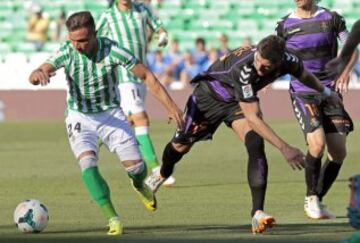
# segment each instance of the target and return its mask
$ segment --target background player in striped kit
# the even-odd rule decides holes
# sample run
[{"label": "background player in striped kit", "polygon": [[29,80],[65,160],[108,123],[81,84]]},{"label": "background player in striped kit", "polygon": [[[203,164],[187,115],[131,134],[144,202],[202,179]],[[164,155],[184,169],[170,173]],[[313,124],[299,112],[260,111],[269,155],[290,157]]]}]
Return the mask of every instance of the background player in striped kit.
[{"label": "background player in striped kit", "polygon": [[[159,33],[159,40],[158,45],[163,46],[167,44],[167,34],[160,21],[144,3],[133,2],[130,0],[118,0],[112,7],[102,14],[97,26],[99,36],[106,36],[128,49],[140,60],[146,64],[146,57],[148,41],[148,32],[150,29],[155,32]],[[145,110],[145,103],[146,89],[141,80],[136,77],[130,72],[120,66],[118,70],[119,80],[119,87],[122,99],[121,106],[127,116],[132,123],[134,127],[136,137],[140,145],[140,150],[148,166],[153,170],[159,169],[159,164],[156,155],[149,133],[149,118]],[[165,183],[165,185],[171,185],[175,183],[175,179],[171,176]]]},{"label": "background player in striped kit", "polygon": [[70,144],[74,154],[79,163],[83,181],[91,196],[100,207],[105,216],[109,221],[109,235],[122,235],[123,227],[119,217],[114,208],[110,198],[110,191],[106,182],[99,172],[97,164],[98,158],[97,140],[100,138],[109,150],[116,153],[121,161],[131,180],[134,188],[140,197],[146,208],[152,211],[156,210],[156,200],[152,192],[144,183],[147,172],[146,166],[141,157],[136,140],[130,125],[120,106],[120,97],[118,89],[117,65],[122,65],[144,81],[154,95],[169,112],[169,116],[175,119],[178,125],[182,126],[182,113],[150,70],[149,70],[131,54],[129,50],[119,47],[117,43],[105,37],[96,38],[95,22],[89,11],[72,14],[66,21],[69,40],[63,44],[58,52],[52,56],[43,64],[32,72],[29,78],[30,82],[35,85],[48,85],[50,77],[54,75],[54,71],[64,67],[68,84],[66,125]]},{"label": "background player in striped kit", "polygon": [[[304,210],[308,217],[315,219],[328,218],[334,218],[321,201],[335,180],[346,156],[346,135],[353,130],[353,124],[343,105],[335,106],[329,104],[327,100],[320,99],[315,90],[307,87],[296,79],[291,81],[290,86],[291,97],[295,114],[303,131],[308,147],[305,166],[305,177],[307,189],[304,206]],[[344,42],[348,35],[343,17],[336,13],[318,6],[316,0],[295,0],[296,8],[294,12],[284,17],[277,25],[277,34],[285,39],[288,50],[296,54],[303,59],[304,67],[311,72],[326,86],[334,90],[333,84],[335,77],[328,74],[325,69],[325,64],[337,56],[337,38]],[[348,80],[351,69],[357,57],[357,52],[340,76],[338,80]],[[321,161],[326,145],[328,152],[326,162],[321,167]]]}]

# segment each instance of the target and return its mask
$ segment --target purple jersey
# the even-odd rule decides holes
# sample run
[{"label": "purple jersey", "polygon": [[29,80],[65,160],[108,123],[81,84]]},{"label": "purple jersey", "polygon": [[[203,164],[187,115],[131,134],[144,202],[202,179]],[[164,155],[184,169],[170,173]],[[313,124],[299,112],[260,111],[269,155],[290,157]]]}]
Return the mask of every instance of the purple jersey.
[{"label": "purple jersey", "polygon": [[[286,16],[279,21],[277,27],[276,26],[277,35],[284,38],[286,42],[286,46],[288,50],[294,53],[302,59],[305,68],[312,73],[321,81],[323,85],[330,87],[334,77],[325,72],[325,64],[337,56],[338,45],[337,38],[340,38],[341,42],[345,40],[348,34],[343,17],[336,13],[323,8],[319,8],[312,18],[299,18],[294,13]],[[290,89],[294,92],[317,92],[314,90],[307,87],[298,80],[295,79],[290,82]]]},{"label": "purple jersey", "polygon": [[260,89],[273,82],[279,77],[288,73],[298,78],[303,73],[303,65],[301,60],[297,56],[285,51],[284,59],[281,65],[271,73],[270,73],[265,76],[259,76],[255,68],[254,64],[256,49],[248,49],[238,56],[231,53],[225,58],[218,59],[205,71],[197,75],[191,82],[196,83],[202,81],[206,83],[214,98],[221,101],[226,102],[242,101],[243,102],[254,102],[258,100],[257,93]]}]

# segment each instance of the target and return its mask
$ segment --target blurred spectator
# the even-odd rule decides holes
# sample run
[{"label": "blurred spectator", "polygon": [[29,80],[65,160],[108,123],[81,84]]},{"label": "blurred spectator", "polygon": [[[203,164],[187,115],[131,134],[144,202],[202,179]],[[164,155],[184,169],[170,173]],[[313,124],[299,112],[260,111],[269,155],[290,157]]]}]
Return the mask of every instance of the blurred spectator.
[{"label": "blurred spectator", "polygon": [[33,9],[32,10],[33,14],[30,17],[28,23],[28,27],[27,40],[34,43],[36,51],[40,51],[42,50],[44,45],[48,38],[49,20],[49,19],[44,16],[42,7],[39,5],[34,5]]},{"label": "blurred spectator", "polygon": [[57,19],[56,22],[56,30],[55,35],[53,39],[55,40],[53,41],[61,42],[65,41],[67,38],[67,32],[65,22],[66,24],[66,13],[63,9]]},{"label": "blurred spectator", "polygon": [[167,65],[164,61],[164,59],[161,50],[156,50],[154,54],[154,60],[153,62],[149,62],[149,66],[150,68],[162,84],[166,87],[168,87],[170,84],[172,80],[171,76],[168,75],[167,70]]},{"label": "blurred spectator", "polygon": [[207,69],[217,60],[219,56],[218,54],[218,50],[215,48],[211,48],[208,53],[208,60],[206,64],[204,66],[205,69]]},{"label": "blurred spectator", "polygon": [[228,45],[228,36],[226,34],[222,33],[219,37],[220,44],[220,48],[218,50],[218,56],[220,57],[226,54],[230,51],[230,49]]},{"label": "blurred spectator", "polygon": [[173,39],[171,43],[170,48],[166,54],[164,54],[164,61],[168,66],[167,70],[168,74],[168,75],[173,77],[173,79],[178,80],[180,79],[181,66],[180,66],[183,59],[183,56],[180,50],[179,49],[179,43],[178,39]]},{"label": "blurred spectator", "polygon": [[208,53],[206,49],[206,43],[204,39],[200,37],[196,39],[195,44],[195,49],[192,54],[194,59],[195,63],[202,68],[204,68],[200,70],[205,70],[205,66],[208,60]]},{"label": "blurred spectator", "polygon": [[[184,88],[188,86],[192,78],[194,77],[203,70],[203,66],[199,65],[196,61],[194,57],[189,50],[184,53],[183,59],[184,57],[182,64],[182,70],[180,74],[180,81],[182,84],[182,85]],[[206,59],[207,61],[207,57],[206,55]],[[206,62],[202,64],[204,65]]]},{"label": "blurred spectator", "polygon": [[244,47],[249,47],[253,46],[253,42],[251,37],[245,37],[241,46]]}]

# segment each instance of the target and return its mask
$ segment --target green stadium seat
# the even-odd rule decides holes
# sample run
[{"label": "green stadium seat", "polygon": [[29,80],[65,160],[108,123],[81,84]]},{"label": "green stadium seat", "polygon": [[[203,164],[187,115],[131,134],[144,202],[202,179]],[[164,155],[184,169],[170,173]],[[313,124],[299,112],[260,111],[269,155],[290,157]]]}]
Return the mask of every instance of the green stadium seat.
[{"label": "green stadium seat", "polygon": [[215,10],[216,11],[225,12],[229,11],[232,7],[231,3],[227,1],[210,1],[209,4],[209,9]]},{"label": "green stadium seat", "polygon": [[8,44],[10,43],[0,42],[0,52],[2,55],[6,55],[6,54],[11,52],[12,50],[12,48],[10,44]]},{"label": "green stadium seat", "polygon": [[208,8],[209,5],[208,5],[207,1],[203,0],[199,0],[195,1],[190,1],[186,2],[183,4],[183,8],[188,8],[193,9],[197,11],[203,9]]},{"label": "green stadium seat", "polygon": [[36,51],[35,45],[34,44],[29,42],[24,42],[25,41],[21,42],[12,42],[13,50],[14,52],[18,52],[28,54],[32,53]]}]

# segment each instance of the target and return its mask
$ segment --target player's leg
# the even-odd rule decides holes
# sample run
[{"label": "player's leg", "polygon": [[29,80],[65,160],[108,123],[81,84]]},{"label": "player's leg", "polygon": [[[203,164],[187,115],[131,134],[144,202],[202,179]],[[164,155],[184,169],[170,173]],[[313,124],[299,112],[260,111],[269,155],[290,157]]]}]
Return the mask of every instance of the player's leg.
[{"label": "player's leg", "polygon": [[[327,145],[328,155],[327,159],[323,165],[321,171],[317,190],[318,190],[320,202],[329,190],[334,182],[341,168],[343,162],[346,156],[346,142],[347,136],[353,129],[353,125],[352,121],[350,117],[346,111],[343,105],[337,106],[335,107],[326,101],[323,102],[324,124],[324,129],[326,133],[326,141]],[[334,216],[327,210],[325,205],[321,203],[322,208],[325,216],[329,218],[334,218]]]},{"label": "player's leg", "polygon": [[246,147],[248,155],[248,181],[252,197],[252,208],[251,212],[252,222],[252,233],[262,233],[268,228],[272,227],[275,223],[274,217],[264,212],[264,206],[267,184],[267,180],[268,168],[267,161],[265,153],[264,144],[263,138],[253,131],[246,121],[245,119],[238,119],[232,122],[232,128],[241,140],[245,142]]},{"label": "player's leg", "polygon": [[306,141],[308,145],[308,151],[305,160],[305,171],[306,193],[304,207],[305,212],[307,216],[313,219],[318,219],[322,218],[319,198],[318,197],[317,186],[320,174],[321,162],[325,147],[325,134],[322,125],[322,119],[319,107],[321,100],[314,94],[308,94],[304,95],[300,94],[292,94],[293,109],[300,126],[305,136]]},{"label": "player's leg", "polygon": [[97,128],[98,132],[106,147],[112,152],[116,153],[121,161],[131,180],[133,187],[140,197],[142,202],[147,209],[151,211],[156,211],[156,200],[151,190],[143,183],[147,175],[147,169],[146,165],[142,159],[133,131],[124,114],[121,109],[113,109],[106,112],[108,117],[104,117],[102,125]]},{"label": "player's leg", "polygon": [[322,199],[326,194],[335,180],[339,172],[343,162],[346,156],[346,134],[336,133],[330,133],[326,135],[326,141],[328,153],[328,157],[322,167],[319,180],[318,188],[319,198],[321,202]]},{"label": "player's leg", "polygon": [[[191,95],[188,100],[186,106],[184,114],[185,114],[185,128],[182,130],[177,130],[173,138],[165,147],[162,158],[162,165],[160,171],[152,173],[146,181],[146,182],[155,193],[167,177],[172,175],[176,163],[180,161],[185,154],[189,152],[195,142],[210,139],[220,123],[218,121],[213,124],[210,124],[198,107],[198,99],[195,95]],[[215,107],[214,112],[218,114]],[[209,102],[214,101],[209,98]]]},{"label": "player's leg", "polygon": [[96,153],[97,149],[97,143],[98,137],[97,133],[93,127],[94,125],[91,120],[86,115],[73,111],[69,111],[66,119],[66,123],[69,140],[72,150],[79,163],[81,170],[82,179],[91,197],[99,206],[103,214],[109,221],[110,230],[109,230],[108,234],[113,235],[117,235],[122,234],[122,225],[113,205],[110,198],[110,190],[106,181],[101,175],[97,165],[98,158]]},{"label": "player's leg", "polygon": [[[152,141],[149,132],[149,127],[150,123],[149,118],[146,112],[145,107],[146,87],[144,84],[128,82],[129,83],[123,83],[119,85],[120,94],[122,98],[121,105],[126,114],[134,127],[135,135],[137,140],[139,144],[140,151],[147,165],[152,171],[160,169],[159,164]],[[175,183],[175,179],[171,176],[164,184],[168,185],[172,185]]]}]

